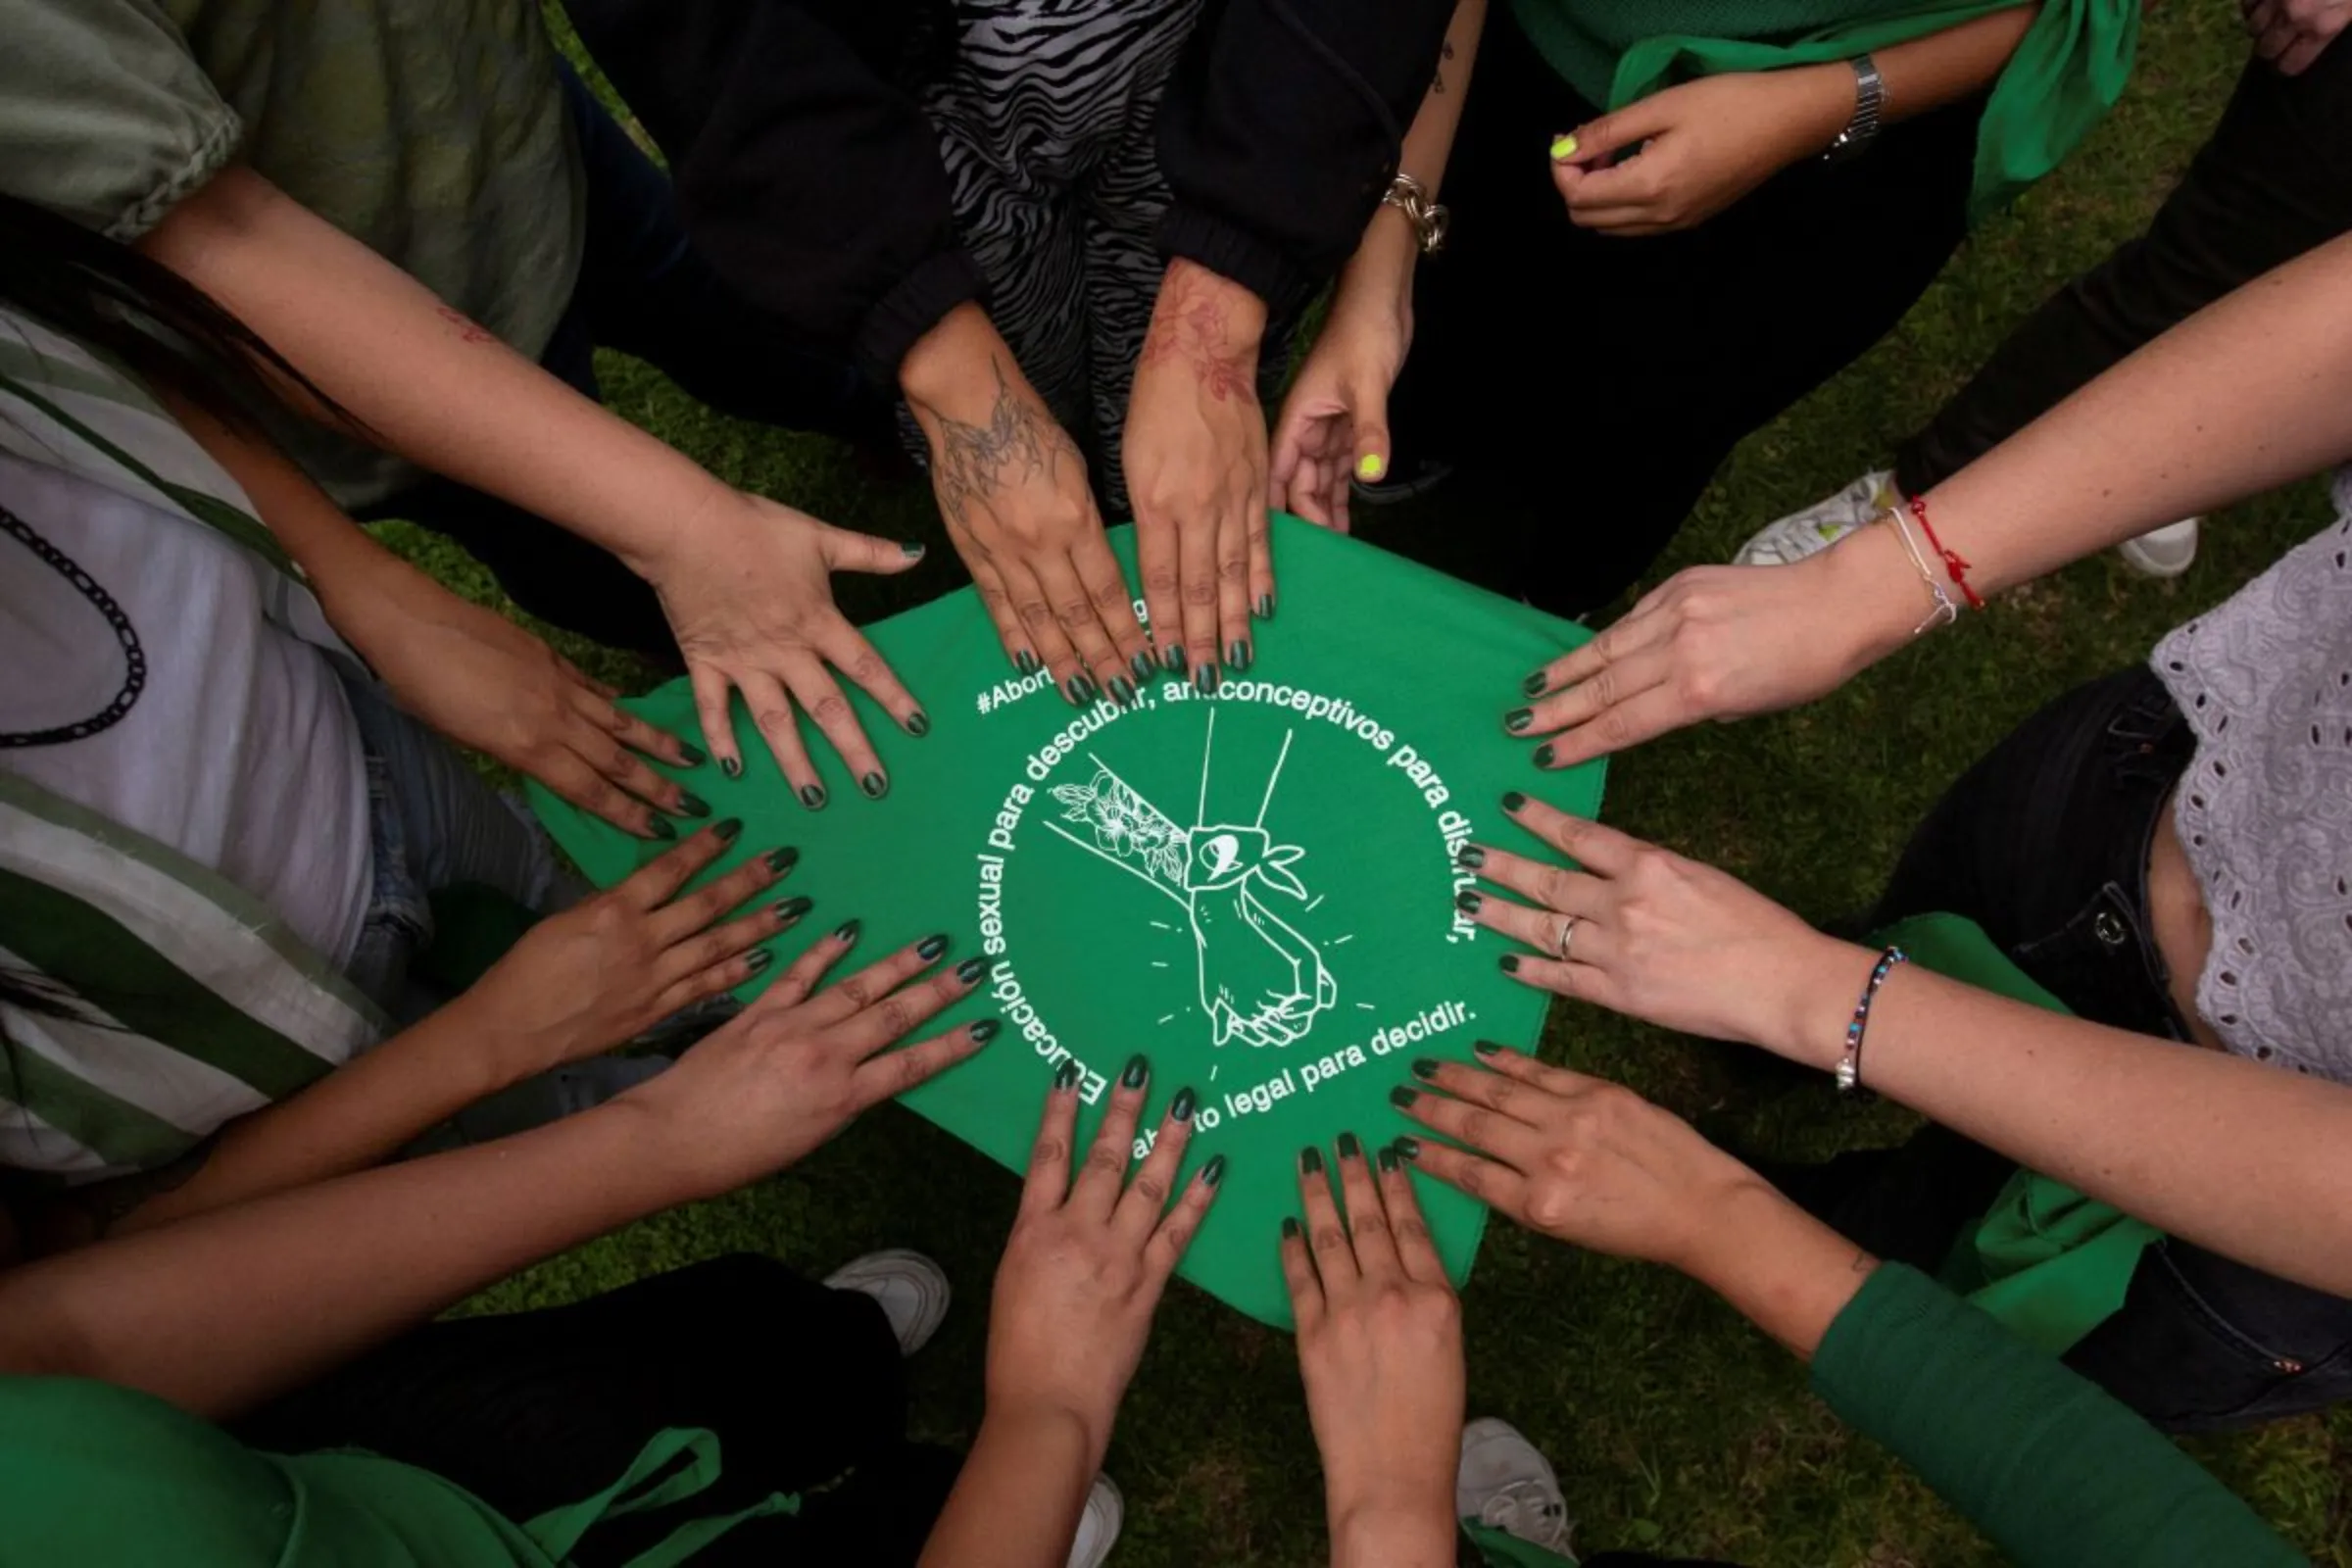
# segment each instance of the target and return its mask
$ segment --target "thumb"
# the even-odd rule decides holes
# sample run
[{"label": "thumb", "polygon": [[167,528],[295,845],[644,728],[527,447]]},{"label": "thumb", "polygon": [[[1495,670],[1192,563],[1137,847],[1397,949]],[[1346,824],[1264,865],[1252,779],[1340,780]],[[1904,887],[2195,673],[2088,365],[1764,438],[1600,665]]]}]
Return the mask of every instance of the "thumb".
[{"label": "thumb", "polygon": [[1663,93],[1640,101],[1589,122],[1553,140],[1548,150],[1551,164],[1588,170],[1604,166],[1615,155],[1668,129],[1672,122],[1671,93]]},{"label": "thumb", "polygon": [[1375,388],[1359,385],[1351,399],[1355,441],[1354,475],[1367,482],[1376,482],[1389,474],[1392,453],[1392,440],[1386,420],[1385,397]]},{"label": "thumb", "polygon": [[896,541],[821,523],[820,550],[828,570],[849,570],[892,575],[911,569],[924,558],[925,547],[919,543]]}]

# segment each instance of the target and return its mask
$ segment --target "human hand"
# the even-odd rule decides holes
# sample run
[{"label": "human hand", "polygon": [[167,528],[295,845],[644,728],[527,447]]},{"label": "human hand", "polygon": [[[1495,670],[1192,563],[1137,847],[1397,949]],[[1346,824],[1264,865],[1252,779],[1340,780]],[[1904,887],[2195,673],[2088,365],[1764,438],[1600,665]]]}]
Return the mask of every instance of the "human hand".
[{"label": "human hand", "polygon": [[1216,690],[1218,661],[1236,670],[1247,670],[1252,656],[1251,617],[1272,614],[1275,589],[1267,528],[1268,440],[1255,383],[1266,310],[1256,294],[1187,259],[1169,264],[1137,364],[1123,438],[1124,467],[1136,518],[1138,559],[1154,646],[1164,668],[1177,673],[1189,666],[1200,691]]},{"label": "human hand", "polygon": [[1446,1277],[1412,1188],[1394,1151],[1381,1151],[1377,1176],[1351,1134],[1339,1141],[1336,1164],[1345,1198],[1345,1215],[1335,1207],[1320,1150],[1307,1149],[1299,1160],[1303,1222],[1285,1220],[1280,1254],[1295,1312],[1298,1352],[1312,1429],[1323,1460],[1330,1528],[1336,1548],[1352,1539],[1378,1537],[1393,1550],[1383,1561],[1451,1563],[1453,1489],[1464,1418],[1465,1369],[1459,1302]]},{"label": "human hand", "polygon": [[1349,504],[1353,478],[1376,479],[1386,471],[1392,452],[1386,405],[1411,346],[1412,322],[1408,271],[1402,289],[1350,289],[1350,279],[1344,275],[1329,316],[1286,395],[1273,439],[1269,496],[1272,505],[1342,533],[1350,531]]},{"label": "human hand", "polygon": [[514,1080],[620,1045],[684,1007],[741,984],[768,967],[774,955],[758,944],[796,924],[811,905],[806,897],[775,901],[737,918],[724,917],[786,876],[798,858],[791,848],[771,851],[688,893],[685,885],[722,855],[740,833],[741,823],[729,818],[696,834],[612,887],[538,923],[454,1004],[471,1015],[478,1038],[514,1056]]},{"label": "human hand", "polygon": [[1552,174],[1573,222],[1590,230],[1627,237],[1654,235],[1696,226],[1750,192],[1782,169],[1827,148],[1850,120],[1854,102],[1853,78],[1846,67],[1838,65],[1705,76],[1669,87],[1588,123],[1553,144]]},{"label": "human hand", "polygon": [[1013,663],[1025,674],[1044,667],[1072,706],[1086,707],[1104,694],[1125,708],[1152,666],[1126,577],[1107,543],[1080,452],[1026,380],[1009,348],[975,305],[955,310],[910,351],[902,368],[902,386],[931,448],[930,477],[943,517]]},{"label": "human hand", "polygon": [[1793,1059],[1830,1067],[1843,1051],[1839,1032],[1823,1024],[1824,978],[1850,970],[1856,995],[1873,956],[1825,935],[1727,873],[1513,793],[1502,800],[1506,812],[1537,839],[1572,858],[1579,870],[1539,861],[1489,845],[1466,845],[1458,862],[1532,902],[1526,906],[1474,890],[1458,895],[1457,906],[1487,927],[1535,948],[1538,956],[1506,955],[1498,962],[1523,984],[1582,1000],[1684,1033],[1755,1044]]},{"label": "human hand", "polygon": [[935,935],[826,987],[823,978],[855,946],[859,925],[852,920],[810,947],[739,1015],[693,1046],[670,1068],[615,1100],[652,1116],[657,1146],[669,1150],[680,1178],[697,1194],[713,1197],[789,1166],[816,1149],[871,1105],[912,1090],[972,1055],[998,1033],[998,1020],[982,1019],[903,1049],[890,1049],[932,1017],[971,994],[985,973],[985,960],[976,957],[916,982],[947,949],[948,938]]},{"label": "human hand", "polygon": [[1150,1072],[1140,1054],[1128,1063],[1082,1169],[1070,1177],[1078,1102],[1076,1067],[1066,1063],[1049,1093],[1017,1217],[994,1285],[986,1382],[990,1418],[1073,1424],[1084,1434],[1091,1458],[1084,1474],[1099,1470],[1121,1399],[1138,1364],[1165,1284],[1196,1234],[1226,1169],[1223,1155],[1208,1160],[1168,1205],[1193,1127],[1194,1091],[1179,1091],[1132,1183],[1126,1177]]},{"label": "human hand", "polygon": [[2299,75],[2325,51],[2352,18],[2352,0],[2240,0],[2245,26],[2255,41],[2255,53],[2284,75]]},{"label": "human hand", "polygon": [[1706,719],[1726,719],[1781,710],[1824,696],[1911,639],[1934,605],[1889,529],[1872,526],[1814,556],[1788,565],[1698,566],[1676,573],[1596,637],[1529,675],[1522,690],[1533,702],[1504,714],[1505,728],[1526,738],[1550,737],[1533,755],[1539,768],[1568,768]]}]

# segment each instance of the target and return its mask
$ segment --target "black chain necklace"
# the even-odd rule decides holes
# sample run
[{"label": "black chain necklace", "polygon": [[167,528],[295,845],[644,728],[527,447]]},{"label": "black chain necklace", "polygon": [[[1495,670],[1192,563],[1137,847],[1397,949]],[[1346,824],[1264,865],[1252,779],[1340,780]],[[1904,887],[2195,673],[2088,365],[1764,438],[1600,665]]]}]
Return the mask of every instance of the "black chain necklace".
[{"label": "black chain necklace", "polygon": [[75,562],[55,547],[6,508],[0,506],[0,532],[14,539],[74,587],[104,616],[123,651],[127,667],[121,690],[104,708],[90,717],[70,724],[29,732],[0,732],[0,749],[18,749],[61,744],[96,736],[121,721],[137,702],[147,680],[147,661],[134,627],[117,601]]}]

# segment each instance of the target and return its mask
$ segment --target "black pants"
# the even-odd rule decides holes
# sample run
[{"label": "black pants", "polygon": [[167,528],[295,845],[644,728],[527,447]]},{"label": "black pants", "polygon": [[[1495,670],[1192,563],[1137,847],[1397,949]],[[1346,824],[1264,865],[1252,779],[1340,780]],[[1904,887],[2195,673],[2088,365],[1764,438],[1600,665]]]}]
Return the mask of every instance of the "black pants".
[{"label": "black pants", "polygon": [[[585,254],[571,300],[540,361],[547,369],[591,399],[602,399],[592,358],[597,347],[615,349],[652,363],[693,396],[729,416],[796,429],[814,430],[887,447],[891,436],[888,404],[863,384],[847,360],[809,351],[796,332],[729,288],[689,244],[666,179],[565,65],[563,82],[585,168],[587,190]],[[487,566],[515,603],[543,619],[611,646],[674,660],[674,643],[652,589],[611,554],[541,517],[464,485],[434,477],[365,511],[364,517],[402,517],[453,538]]]},{"label": "black pants", "polygon": [[[2194,751],[2187,725],[2153,672],[2134,667],[2071,692],[2042,710],[1963,776],[1934,808],[1907,848],[1873,922],[1941,909],[1974,919],[2020,967],[2081,1016],[2192,1049],[2147,919],[2147,857],[2161,809]],[[2145,1251],[2121,1309],[2070,1351],[2066,1361],[2168,1431],[2203,1431],[2251,1425],[2352,1397],[2352,1302],[2276,1278],[2181,1241],[2166,1239]],[[1847,1153],[1822,1166],[1769,1172],[1792,1198],[1879,1254],[1934,1271],[1964,1228],[1982,1217],[2015,1164],[1944,1128],[1931,1128],[1897,1150]]]},{"label": "black pants", "polygon": [[1357,510],[1367,539],[1562,614],[1603,606],[1636,580],[1666,546],[1733,446],[1872,346],[1919,297],[1963,237],[1981,101],[1970,101],[1889,127],[1866,156],[1847,163],[1799,162],[1694,230],[1651,238],[1611,238],[1573,226],[1547,172],[1549,139],[1597,114],[1544,62],[1507,14],[1490,20],[1442,195],[1454,214],[1446,247],[1418,269],[1414,348],[1391,403],[1397,446],[1456,462],[1442,528],[1416,518],[1417,508]]},{"label": "black pants", "polygon": [[[687,1519],[732,1513],[775,1492],[805,1493],[801,1514],[748,1520],[699,1554],[697,1564],[913,1565],[959,1466],[954,1453],[905,1443],[906,1396],[898,1346],[879,1304],[864,1295],[828,1290],[762,1256],[736,1255],[693,1265],[563,1308],[435,1323],[403,1337],[239,1423],[237,1436],[257,1447],[285,1453],[353,1446],[426,1469],[465,1488],[517,1523],[589,1496],[618,1480],[650,1438],[665,1427],[707,1427],[720,1440],[721,1479],[696,1499],[598,1526],[573,1556],[585,1568],[621,1563],[657,1544]],[[809,1494],[847,1472],[847,1482]]]},{"label": "black pants", "polygon": [[1966,387],[1940,410],[1929,426],[1899,449],[1895,471],[1904,493],[1917,494],[1938,483],[2154,337],[2240,285],[2352,228],[2352,47],[2329,47],[2301,76],[2283,76],[2258,58],[2250,60],[2217,127],[2143,234],[2051,297],[2009,337]]}]

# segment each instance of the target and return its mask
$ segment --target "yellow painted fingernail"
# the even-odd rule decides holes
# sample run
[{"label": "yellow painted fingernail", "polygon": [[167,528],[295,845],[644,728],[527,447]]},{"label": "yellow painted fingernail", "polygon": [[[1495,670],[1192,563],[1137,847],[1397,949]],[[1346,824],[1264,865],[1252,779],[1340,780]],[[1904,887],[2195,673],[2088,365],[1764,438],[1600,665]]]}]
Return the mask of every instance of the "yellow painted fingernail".
[{"label": "yellow painted fingernail", "polygon": [[1356,466],[1356,471],[1359,477],[1367,481],[1380,479],[1384,471],[1385,466],[1382,458],[1376,453],[1367,453],[1362,455]]},{"label": "yellow painted fingernail", "polygon": [[1578,149],[1579,143],[1573,134],[1564,134],[1554,138],[1549,147],[1549,158],[1555,162],[1563,162],[1572,157]]}]

